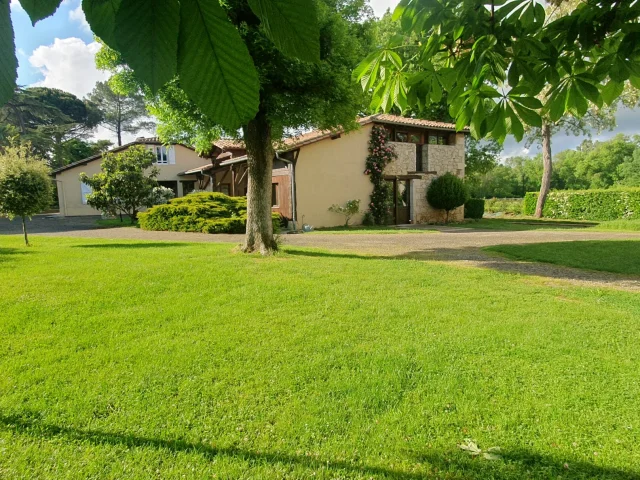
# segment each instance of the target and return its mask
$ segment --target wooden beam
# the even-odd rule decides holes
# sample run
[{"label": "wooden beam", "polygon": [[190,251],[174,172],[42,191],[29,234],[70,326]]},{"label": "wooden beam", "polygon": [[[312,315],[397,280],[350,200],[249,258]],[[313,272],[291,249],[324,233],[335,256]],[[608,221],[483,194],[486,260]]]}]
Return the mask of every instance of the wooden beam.
[{"label": "wooden beam", "polygon": [[230,166],[231,176],[231,188],[230,195],[233,197],[237,196],[235,195],[236,189],[235,191],[236,184],[235,179],[236,175],[235,170],[233,165]]}]

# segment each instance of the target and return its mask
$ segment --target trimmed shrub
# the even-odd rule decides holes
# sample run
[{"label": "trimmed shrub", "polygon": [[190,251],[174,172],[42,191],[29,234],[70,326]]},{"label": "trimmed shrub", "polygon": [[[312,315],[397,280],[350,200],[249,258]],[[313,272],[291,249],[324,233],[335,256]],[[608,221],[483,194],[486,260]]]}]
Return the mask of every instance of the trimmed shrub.
[{"label": "trimmed shrub", "polygon": [[[554,191],[549,193],[543,212],[544,217],[562,219],[605,221],[621,219],[640,219],[640,188],[630,188],[628,189],[593,190],[567,191]],[[538,196],[538,192],[531,192],[526,194],[524,202],[524,215],[534,215]]]},{"label": "trimmed shrub", "polygon": [[469,218],[478,220],[483,218],[485,207],[485,199],[471,198],[465,204],[464,214],[465,218]]},{"label": "trimmed shrub", "polygon": [[450,173],[446,173],[432,181],[427,191],[426,197],[430,205],[437,209],[445,210],[446,214],[446,221],[448,222],[450,212],[465,204],[469,197],[468,190],[462,179]]},{"label": "trimmed shrub", "polygon": [[485,213],[501,213],[509,215],[522,215],[523,211],[523,199],[517,198],[491,198],[485,200]]},{"label": "trimmed shrub", "polygon": [[[196,232],[215,234],[220,233],[232,233],[241,234],[246,232],[247,206],[246,197],[230,197],[221,193],[214,193],[208,192],[192,194],[171,200],[168,204],[158,205],[145,212],[138,215],[140,228],[144,230],[161,231]],[[280,214],[273,213],[274,232],[279,230]]]}]

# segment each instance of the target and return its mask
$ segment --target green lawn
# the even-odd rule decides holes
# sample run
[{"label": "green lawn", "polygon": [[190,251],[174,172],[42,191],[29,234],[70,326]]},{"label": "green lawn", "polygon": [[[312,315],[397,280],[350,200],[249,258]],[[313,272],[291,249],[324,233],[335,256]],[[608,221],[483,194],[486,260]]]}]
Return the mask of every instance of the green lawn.
[{"label": "green lawn", "polygon": [[586,241],[574,242],[559,242],[523,245],[503,245],[492,247],[488,247],[484,250],[501,253],[518,260],[543,262],[585,269],[595,270],[626,274],[640,275],[640,239],[638,240]]},{"label": "green lawn", "polygon": [[436,230],[427,228],[402,228],[395,226],[368,226],[358,225],[346,227],[345,226],[333,227],[324,227],[316,229],[312,232],[308,233],[319,234],[405,234],[440,233]]},{"label": "green lawn", "polygon": [[[113,478],[126,479],[220,478],[225,479],[424,479],[631,479],[640,476],[640,353],[640,295],[615,290],[549,286],[537,278],[433,262],[373,258],[296,249],[271,258],[248,257],[231,251],[230,245],[131,242],[33,237],[33,248],[24,248],[18,235],[0,239],[0,478],[49,479]],[[500,446],[502,459],[472,458],[457,447],[470,437],[483,449]]]},{"label": "green lawn", "polygon": [[129,218],[124,218],[122,221],[118,218],[114,219],[100,219],[95,222],[99,228],[110,228],[133,227],[138,227],[138,222],[132,223]]},{"label": "green lawn", "polygon": [[613,230],[620,231],[640,231],[640,220],[637,219],[633,220],[624,220],[620,219],[622,220],[617,220],[602,222],[597,225],[594,229],[597,230],[604,230],[609,231]]},{"label": "green lawn", "polygon": [[521,231],[547,229],[574,229],[591,227],[598,224],[594,222],[572,221],[566,220],[544,219],[537,219],[529,217],[514,217],[506,218],[502,217],[500,218],[484,218],[478,221],[468,220],[463,224],[451,225],[468,228],[488,230]]}]

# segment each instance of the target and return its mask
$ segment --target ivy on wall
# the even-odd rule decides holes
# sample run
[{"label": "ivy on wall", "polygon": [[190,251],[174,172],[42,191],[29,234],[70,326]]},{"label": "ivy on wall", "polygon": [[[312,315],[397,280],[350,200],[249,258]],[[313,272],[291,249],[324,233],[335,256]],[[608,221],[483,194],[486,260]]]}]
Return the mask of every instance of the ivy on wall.
[{"label": "ivy on wall", "polygon": [[389,143],[388,132],[383,126],[378,125],[374,125],[371,134],[369,145],[369,154],[366,160],[366,169],[364,173],[368,175],[374,187],[370,198],[369,211],[376,225],[381,225],[388,223],[393,201],[392,183],[384,180],[384,169],[389,163],[397,158],[395,150]]}]

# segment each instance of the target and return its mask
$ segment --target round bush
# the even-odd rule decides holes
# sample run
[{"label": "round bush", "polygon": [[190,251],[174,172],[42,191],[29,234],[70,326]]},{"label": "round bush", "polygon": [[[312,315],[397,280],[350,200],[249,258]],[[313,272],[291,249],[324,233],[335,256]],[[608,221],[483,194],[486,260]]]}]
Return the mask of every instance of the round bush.
[{"label": "round bush", "polygon": [[482,219],[484,214],[485,208],[485,199],[471,198],[465,204],[465,210],[464,214],[465,218],[468,218],[478,220]]},{"label": "round bush", "polygon": [[446,221],[448,222],[450,212],[465,204],[469,196],[468,189],[462,180],[456,176],[450,173],[446,173],[432,181],[427,191],[427,200],[434,208],[446,211]]},{"label": "round bush", "polygon": [[[158,205],[138,215],[140,227],[144,230],[214,233],[240,234],[246,232],[247,208],[247,202],[245,197],[230,197],[221,193],[214,193],[208,192],[190,194],[184,197],[173,199],[168,204]],[[281,216],[275,212],[272,216],[274,227],[274,231],[278,232]]]}]

